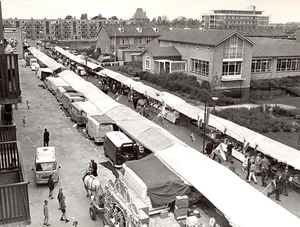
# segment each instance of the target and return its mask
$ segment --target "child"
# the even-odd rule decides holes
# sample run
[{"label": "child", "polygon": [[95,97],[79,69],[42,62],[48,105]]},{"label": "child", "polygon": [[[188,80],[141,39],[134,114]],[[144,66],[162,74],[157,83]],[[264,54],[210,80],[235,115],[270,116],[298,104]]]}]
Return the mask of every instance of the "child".
[{"label": "child", "polygon": [[26,121],[26,117],[24,115],[22,119],[23,127],[25,127]]},{"label": "child", "polygon": [[44,221],[43,225],[50,226],[52,225],[50,224],[48,224],[49,216],[48,201],[46,200],[44,200],[43,212],[44,214]]},{"label": "child", "polygon": [[28,109],[30,109],[30,104],[29,100],[26,99],[26,104]]}]

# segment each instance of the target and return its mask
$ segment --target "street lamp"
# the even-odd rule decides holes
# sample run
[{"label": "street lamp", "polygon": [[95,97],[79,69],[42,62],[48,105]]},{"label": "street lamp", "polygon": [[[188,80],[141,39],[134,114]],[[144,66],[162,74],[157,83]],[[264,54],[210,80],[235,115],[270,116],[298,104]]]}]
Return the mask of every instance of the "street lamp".
[{"label": "street lamp", "polygon": [[215,108],[216,102],[217,102],[219,98],[217,97],[212,97],[212,99],[214,102],[214,110],[215,112]]},{"label": "street lamp", "polygon": [[[204,154],[205,147],[206,131],[206,124],[209,122],[206,122],[207,114],[207,103],[208,99],[206,99],[205,102],[204,114],[203,127],[203,142],[202,153]],[[216,101],[220,98],[216,97],[212,97],[210,98],[214,101]]]}]

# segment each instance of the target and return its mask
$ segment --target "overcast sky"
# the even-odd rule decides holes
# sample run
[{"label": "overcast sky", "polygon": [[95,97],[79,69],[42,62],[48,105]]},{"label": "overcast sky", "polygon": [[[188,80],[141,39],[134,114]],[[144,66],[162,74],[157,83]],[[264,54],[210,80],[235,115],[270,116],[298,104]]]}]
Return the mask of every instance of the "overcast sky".
[{"label": "overcast sky", "polygon": [[256,10],[265,12],[263,13],[271,16],[270,23],[300,22],[300,0],[221,0],[134,0],[1,0],[2,12],[3,19],[13,18],[24,19],[34,18],[35,19],[41,19],[45,18],[50,19],[64,18],[67,14],[80,19],[81,14],[87,13],[89,19],[101,13],[103,17],[108,17],[116,16],[120,19],[130,19],[134,14],[137,8],[142,8],[146,13],[147,17],[151,20],[155,17],[162,16],[166,16],[170,21],[179,16],[184,16],[188,18],[199,19],[201,14],[206,13],[210,13],[214,10],[220,9],[251,10],[251,5],[256,6]]}]

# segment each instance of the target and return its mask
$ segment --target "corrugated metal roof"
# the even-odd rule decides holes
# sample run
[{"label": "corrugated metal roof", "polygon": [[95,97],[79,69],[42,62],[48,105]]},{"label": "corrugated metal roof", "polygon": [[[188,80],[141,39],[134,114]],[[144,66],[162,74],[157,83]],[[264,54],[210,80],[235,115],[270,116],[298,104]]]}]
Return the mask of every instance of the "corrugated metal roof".
[{"label": "corrugated metal roof", "polygon": [[172,30],[162,35],[157,39],[160,41],[167,41],[185,43],[196,44],[214,46],[218,45],[218,44],[231,36],[235,34],[239,34],[242,37],[246,39],[245,37],[244,37],[236,31],[234,30],[209,30],[187,29],[172,29]]}]

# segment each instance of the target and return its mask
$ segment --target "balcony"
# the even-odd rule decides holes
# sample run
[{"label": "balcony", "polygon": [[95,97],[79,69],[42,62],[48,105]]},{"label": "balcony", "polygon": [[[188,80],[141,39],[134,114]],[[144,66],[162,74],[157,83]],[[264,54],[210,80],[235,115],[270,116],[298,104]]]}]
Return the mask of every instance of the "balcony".
[{"label": "balcony", "polygon": [[19,75],[18,58],[18,54],[0,54],[0,105],[9,104],[20,103],[22,102],[20,84]]},{"label": "balcony", "polygon": [[11,125],[7,126],[0,126],[0,171],[0,225],[4,224],[19,223],[12,226],[21,226],[30,225],[31,223],[29,204],[28,185],[29,183],[26,176],[22,157],[19,151],[18,146],[16,139],[16,125]]}]

